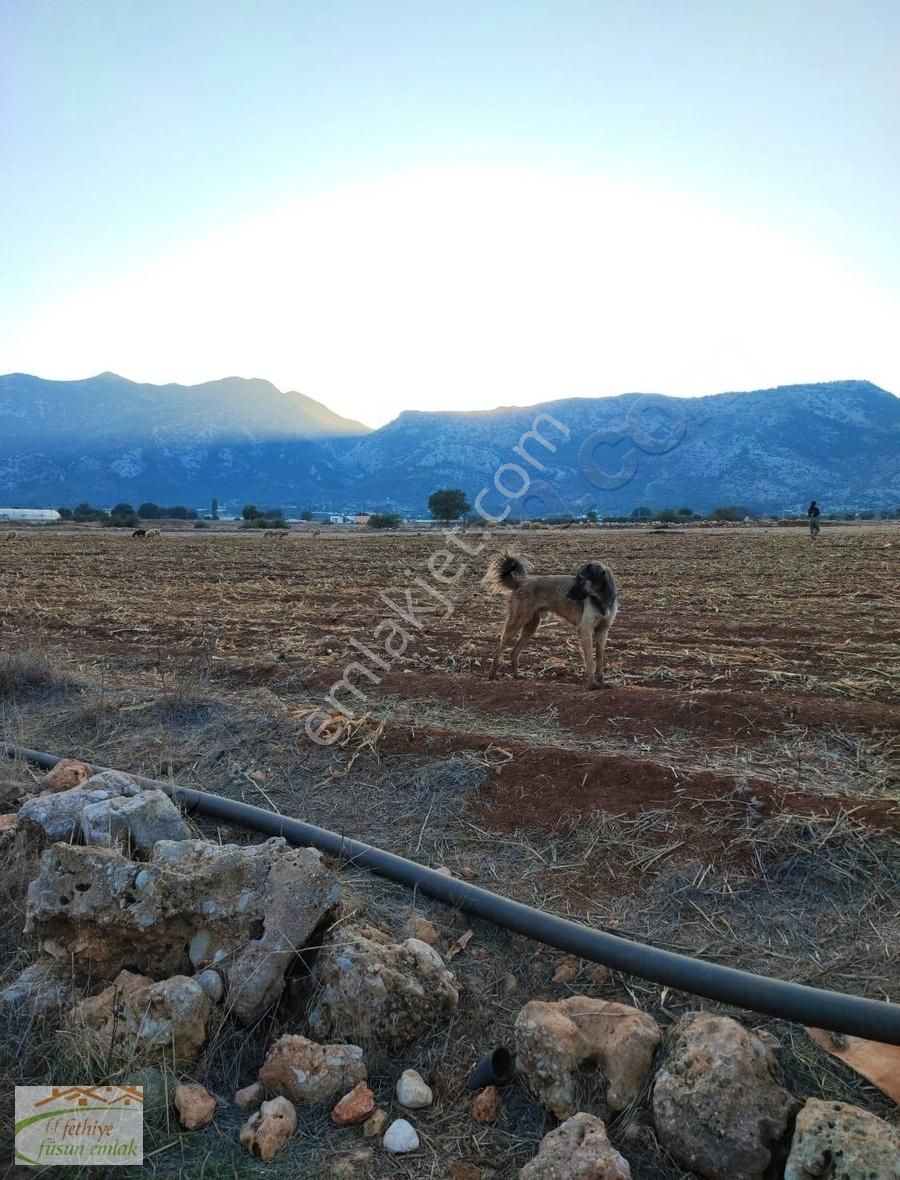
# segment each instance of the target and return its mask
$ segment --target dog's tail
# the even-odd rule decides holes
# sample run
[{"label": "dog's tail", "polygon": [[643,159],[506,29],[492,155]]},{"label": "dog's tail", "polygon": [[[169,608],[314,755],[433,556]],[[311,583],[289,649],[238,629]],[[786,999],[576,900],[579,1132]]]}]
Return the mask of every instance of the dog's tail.
[{"label": "dog's tail", "polygon": [[516,590],[531,571],[531,567],[525,558],[507,551],[495,554],[490,558],[483,580],[483,585],[492,593],[510,593]]}]

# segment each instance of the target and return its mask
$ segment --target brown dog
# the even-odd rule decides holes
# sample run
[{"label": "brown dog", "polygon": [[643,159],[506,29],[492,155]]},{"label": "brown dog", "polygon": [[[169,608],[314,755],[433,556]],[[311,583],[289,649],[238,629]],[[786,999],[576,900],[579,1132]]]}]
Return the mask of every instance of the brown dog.
[{"label": "brown dog", "polygon": [[495,680],[503,650],[512,642],[511,664],[514,677],[518,675],[518,658],[524,646],[535,633],[542,619],[548,612],[556,615],[577,628],[589,689],[604,687],[604,664],[607,636],[618,609],[617,587],[611,569],[599,562],[584,564],[576,575],[532,575],[523,558],[510,553],[499,553],[490,559],[483,583],[492,592],[510,594],[509,603],[497,650],[491,666],[490,678]]}]

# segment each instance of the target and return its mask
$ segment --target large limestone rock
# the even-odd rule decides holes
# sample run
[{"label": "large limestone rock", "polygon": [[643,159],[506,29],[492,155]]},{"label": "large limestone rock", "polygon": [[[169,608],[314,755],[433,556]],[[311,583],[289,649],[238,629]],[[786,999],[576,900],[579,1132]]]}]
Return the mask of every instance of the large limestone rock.
[{"label": "large limestone rock", "polygon": [[259,1081],[271,1089],[295,1102],[310,1104],[328,1103],[339,1095],[345,1094],[358,1083],[366,1080],[367,1072],[361,1047],[350,1044],[320,1044],[300,1035],[284,1034],[272,1045],[259,1072]]},{"label": "large limestone rock", "polygon": [[900,1180],[900,1134],[885,1121],[870,1113],[849,1104],[812,1099],[807,1101],[797,1118],[790,1152],[785,1171],[785,1180]]},{"label": "large limestone rock", "polygon": [[629,1164],[610,1144],[604,1123],[598,1118],[583,1112],[577,1113],[545,1136],[540,1145],[538,1153],[519,1173],[520,1180],[632,1180]]},{"label": "large limestone rock", "polygon": [[113,787],[97,782],[96,778],[69,789],[34,796],[23,805],[18,814],[18,825],[24,836],[30,843],[39,845],[60,841],[69,842],[81,837],[82,814],[87,806],[109,800],[118,793]]},{"label": "large limestone rock", "polygon": [[315,979],[318,988],[315,1004],[309,1015],[309,1027],[316,1036],[332,1035],[357,1039],[377,1038],[392,1047],[402,1047],[455,1011],[459,999],[455,978],[436,950],[417,939],[410,938],[399,944],[391,942],[388,936],[370,927],[346,928],[339,929],[325,945],[316,964]]},{"label": "large limestone rock", "polygon": [[207,996],[194,980],[180,975],[157,982],[145,976],[123,970],[113,983],[97,995],[84,1000],[71,1010],[68,1020],[76,1032],[85,1038],[95,1054],[106,1060],[115,1057],[130,1059],[142,1055],[169,1063],[189,1063],[197,1058],[206,1040],[206,1026],[211,1007]]},{"label": "large limestone rock", "polygon": [[679,1019],[670,1037],[670,1055],[655,1079],[652,1104],[657,1133],[661,1143],[681,1165],[709,1180],[764,1180],[784,1157],[787,1135],[799,1104],[782,1086],[780,1066],[770,1044],[732,1019],[705,1013],[691,1013]]},{"label": "large limestone rock", "polygon": [[588,1063],[600,1066],[608,1081],[606,1100],[611,1111],[624,1110],[638,1095],[650,1071],[655,1051],[661,1040],[659,1028],[652,1017],[631,1006],[584,996],[573,996],[554,1003],[532,1001],[525,1005],[517,1017],[514,1033],[518,1067],[526,1076],[535,1095],[560,1119],[566,1119],[576,1111],[576,1075],[583,1065]]},{"label": "large limestone rock", "polygon": [[80,824],[81,834],[85,844],[104,846],[118,845],[136,851],[148,851],[160,840],[182,841],[190,839],[192,832],[177,807],[162,790],[141,790],[132,796],[115,796],[86,804],[82,811]]},{"label": "large limestone rock", "polygon": [[322,923],[333,914],[341,894],[335,878],[312,849],[290,849],[282,838],[273,838],[257,846],[241,847],[198,840],[156,843],[148,863],[133,862],[114,849],[55,845],[42,854],[39,876],[29,885],[25,929],[41,938],[47,950],[61,957],[73,955],[76,968],[94,978],[110,979],[123,967],[159,975],[199,972],[214,964],[226,982],[228,1006],[241,1022],[250,1023],[282,995],[286,967]]},{"label": "large limestone rock", "polygon": [[41,959],[25,968],[15,979],[0,990],[0,1006],[16,1012],[20,1017],[31,1018],[48,1016],[70,1007],[74,995],[70,976],[62,966],[52,959]]}]

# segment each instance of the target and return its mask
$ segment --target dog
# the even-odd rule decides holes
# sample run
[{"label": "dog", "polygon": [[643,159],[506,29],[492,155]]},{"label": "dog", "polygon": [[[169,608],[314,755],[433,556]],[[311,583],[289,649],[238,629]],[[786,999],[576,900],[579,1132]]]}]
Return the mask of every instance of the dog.
[{"label": "dog", "polygon": [[503,651],[512,642],[511,662],[513,677],[519,677],[518,661],[521,651],[537,630],[543,617],[550,612],[571,624],[578,631],[588,689],[604,688],[604,668],[607,637],[618,610],[618,591],[612,571],[601,562],[591,562],[583,565],[575,575],[533,575],[523,557],[507,552],[496,554],[490,559],[483,583],[490,592],[509,594],[506,616],[489,675],[490,680],[496,678]]}]

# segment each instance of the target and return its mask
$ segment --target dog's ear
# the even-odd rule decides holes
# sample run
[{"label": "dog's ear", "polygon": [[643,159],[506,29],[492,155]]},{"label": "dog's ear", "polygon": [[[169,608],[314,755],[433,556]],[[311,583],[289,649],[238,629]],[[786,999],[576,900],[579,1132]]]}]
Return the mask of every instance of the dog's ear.
[{"label": "dog's ear", "polygon": [[580,569],[575,578],[574,582],[567,595],[568,598],[575,601],[582,601],[587,598],[589,593],[587,572],[591,566],[586,565]]},{"label": "dog's ear", "polygon": [[590,581],[593,586],[599,590],[605,590],[609,588],[610,583],[609,572],[606,567],[601,564],[593,563],[586,567],[590,572]]}]

